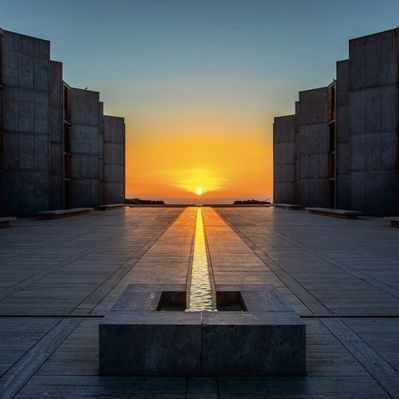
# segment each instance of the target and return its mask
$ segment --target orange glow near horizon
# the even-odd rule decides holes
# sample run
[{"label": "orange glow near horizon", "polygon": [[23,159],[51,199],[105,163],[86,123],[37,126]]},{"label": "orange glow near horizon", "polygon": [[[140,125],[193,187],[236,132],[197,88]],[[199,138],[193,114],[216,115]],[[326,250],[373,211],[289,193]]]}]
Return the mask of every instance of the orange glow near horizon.
[{"label": "orange glow near horizon", "polygon": [[[230,203],[235,200],[252,199],[264,200],[272,197],[272,182],[273,178],[272,159],[272,107],[264,101],[264,89],[258,86],[240,87],[241,83],[226,77],[218,79],[212,77],[204,78],[178,79],[171,81],[159,81],[158,89],[137,100],[135,107],[126,110],[126,197],[161,200],[171,203]],[[202,194],[198,196],[198,188],[201,188]]]},{"label": "orange glow near horizon", "polygon": [[133,142],[127,144],[127,181],[126,194],[128,198],[135,197],[147,199],[161,199],[167,202],[197,202],[201,197],[201,202],[230,202],[236,199],[265,199],[271,197],[272,189],[272,170],[271,165],[272,149],[266,138],[262,141],[240,139],[236,138],[226,139],[215,139],[203,137],[190,137],[183,139],[176,138],[147,140],[137,144]]}]

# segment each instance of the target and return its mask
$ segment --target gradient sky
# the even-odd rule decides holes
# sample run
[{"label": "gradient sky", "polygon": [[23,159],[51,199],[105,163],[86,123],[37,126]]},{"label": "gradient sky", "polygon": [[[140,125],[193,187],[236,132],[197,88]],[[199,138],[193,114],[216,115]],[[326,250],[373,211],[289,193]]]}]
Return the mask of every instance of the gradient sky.
[{"label": "gradient sky", "polygon": [[0,28],[51,40],[52,59],[64,62],[64,78],[71,85],[100,91],[106,113],[125,116],[127,128],[126,196],[181,201],[195,199],[197,185],[203,188],[203,201],[228,201],[232,199],[265,198],[272,196],[272,128],[273,116],[293,113],[298,91],[328,84],[335,75],[335,60],[347,58],[348,39],[399,26],[399,0],[368,1],[280,0],[157,0],[130,1],[74,0],[0,0]]}]

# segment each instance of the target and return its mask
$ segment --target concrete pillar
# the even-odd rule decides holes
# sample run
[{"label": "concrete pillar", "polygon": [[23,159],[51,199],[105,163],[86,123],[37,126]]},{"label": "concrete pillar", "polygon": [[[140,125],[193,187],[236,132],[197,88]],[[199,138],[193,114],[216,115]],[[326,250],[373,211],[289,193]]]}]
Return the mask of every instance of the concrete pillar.
[{"label": "concrete pillar", "polygon": [[328,87],[314,89],[300,92],[297,107],[297,124],[296,155],[298,202],[303,206],[332,207],[329,178],[329,164],[330,142],[328,103]]},{"label": "concrete pillar", "polygon": [[398,150],[399,146],[398,133],[398,50],[399,46],[398,37],[398,28],[388,31],[351,40],[349,44],[349,117],[351,141],[351,208],[370,214],[391,215],[399,215],[399,173]]},{"label": "concrete pillar", "polygon": [[48,41],[34,38],[3,30],[2,47],[2,103],[3,155],[3,170],[0,185],[0,215],[30,214],[48,209],[49,205],[49,113],[50,45]]},{"label": "concrete pillar", "polygon": [[120,203],[124,203],[125,199],[125,124],[123,118],[110,116],[104,116],[104,140],[103,177],[104,186],[103,199],[104,204]]},{"label": "concrete pillar", "polygon": [[274,118],[273,131],[273,140],[274,182],[273,199],[274,203],[296,203],[296,168],[295,164],[296,160],[296,147],[295,143],[296,129],[296,119],[295,115],[290,115]]},{"label": "concrete pillar", "polygon": [[100,159],[101,155],[102,129],[102,106],[99,100],[99,93],[87,90],[72,88],[71,93],[71,124],[70,136],[71,170],[70,193],[70,205],[72,208],[77,207],[91,207],[96,206],[102,203],[101,186],[102,165]]}]

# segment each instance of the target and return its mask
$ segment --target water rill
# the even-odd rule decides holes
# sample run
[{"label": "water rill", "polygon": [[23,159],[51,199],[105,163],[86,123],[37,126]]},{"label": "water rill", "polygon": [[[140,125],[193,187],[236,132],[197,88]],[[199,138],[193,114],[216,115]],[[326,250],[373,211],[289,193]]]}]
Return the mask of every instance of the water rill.
[{"label": "water rill", "polygon": [[211,311],[215,310],[214,296],[212,291],[211,280],[209,270],[208,260],[205,236],[202,212],[200,206],[197,210],[195,230],[194,247],[193,251],[191,273],[188,285],[188,304],[187,311],[191,312],[200,311]]},{"label": "water rill", "polygon": [[[188,207],[170,229],[161,238],[160,246],[151,248],[142,262],[143,267],[147,268],[153,265],[158,273],[160,261],[165,254],[164,247],[178,239],[183,229],[186,235],[184,242],[186,254],[178,260],[185,278],[176,275],[176,280],[169,282],[134,282],[128,285],[106,316],[99,322],[99,375],[166,376],[231,376],[304,375],[306,363],[306,331],[304,323],[273,284],[246,284],[241,273],[241,281],[225,280],[223,273],[213,274],[230,261],[225,256],[219,264],[217,251],[212,265],[209,256],[220,248],[208,244],[208,239],[215,243],[214,227],[215,211],[210,208]],[[247,261],[250,265],[257,261],[254,254],[242,259],[243,264],[239,265],[232,250],[230,270],[245,269]],[[227,243],[234,238],[232,230],[225,229],[218,239]],[[212,227],[206,226],[208,215],[212,215]],[[171,268],[165,262],[165,271]]]}]

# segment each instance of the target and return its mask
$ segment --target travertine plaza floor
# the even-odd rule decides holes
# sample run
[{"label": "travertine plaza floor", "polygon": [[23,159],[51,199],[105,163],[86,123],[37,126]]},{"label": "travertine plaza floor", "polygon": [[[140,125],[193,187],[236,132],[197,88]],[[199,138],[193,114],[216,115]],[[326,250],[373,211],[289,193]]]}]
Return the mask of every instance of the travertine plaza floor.
[{"label": "travertine plaza floor", "polygon": [[127,285],[133,282],[185,284],[193,239],[196,208],[127,208],[50,221],[34,220],[19,220],[10,228],[0,230],[0,398],[37,398],[219,398],[399,398],[399,229],[391,228],[379,218],[367,218],[360,220],[343,220],[308,214],[304,211],[281,210],[272,208],[203,208],[205,229],[214,276],[216,283],[274,283],[307,323],[307,376],[299,378],[226,378],[214,379],[107,377],[98,377],[98,323]]}]

